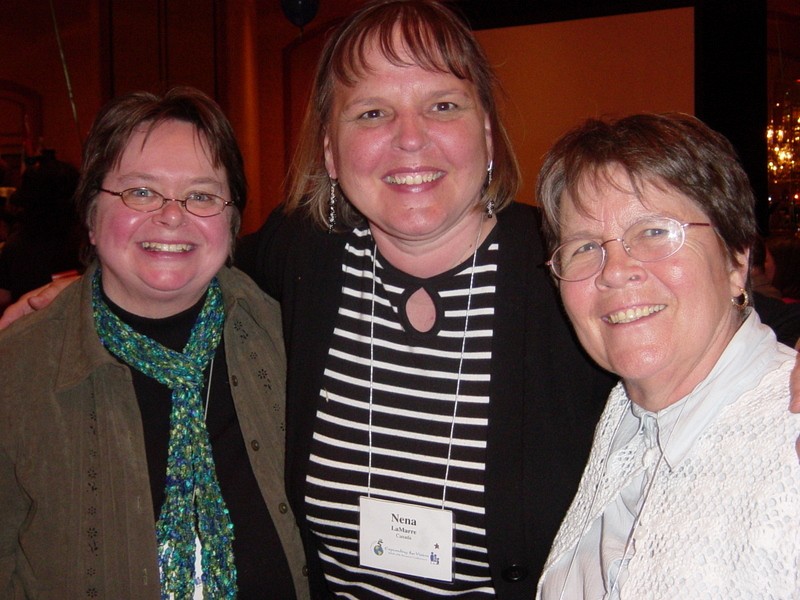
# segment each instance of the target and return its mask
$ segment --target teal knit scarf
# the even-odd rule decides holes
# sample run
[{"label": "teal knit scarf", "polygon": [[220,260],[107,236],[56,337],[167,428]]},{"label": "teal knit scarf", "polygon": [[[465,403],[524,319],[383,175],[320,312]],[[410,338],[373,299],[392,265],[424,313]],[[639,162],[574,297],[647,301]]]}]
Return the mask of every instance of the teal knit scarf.
[{"label": "teal knit scarf", "polygon": [[108,351],[132,367],[172,389],[172,403],[166,476],[165,499],[156,527],[159,555],[162,598],[186,599],[194,595],[195,537],[201,541],[204,598],[236,598],[236,572],[232,548],[233,528],[216,475],[208,432],[206,428],[201,394],[204,387],[204,372],[221,340],[224,318],[222,294],[216,277],[210,284],[206,300],[182,353],[174,351],[135,331],[111,312],[101,293],[101,276],[98,268],[93,279],[93,310],[96,330],[101,341]]}]

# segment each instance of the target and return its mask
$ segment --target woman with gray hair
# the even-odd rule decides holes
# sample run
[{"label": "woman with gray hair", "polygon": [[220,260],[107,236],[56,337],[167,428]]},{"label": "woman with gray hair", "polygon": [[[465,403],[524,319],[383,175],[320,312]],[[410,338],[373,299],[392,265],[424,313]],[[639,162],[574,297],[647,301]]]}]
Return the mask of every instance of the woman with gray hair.
[{"label": "woman with gray hair", "polygon": [[538,587],[538,598],[793,598],[800,587],[800,467],[792,445],[800,432],[800,415],[787,413],[790,374],[797,352],[780,343],[749,306],[748,255],[756,235],[753,192],[729,142],[693,117],[682,115],[637,115],[613,121],[591,120],[565,135],[547,154],[536,189],[545,212],[545,229],[552,253],[548,264],[557,281],[563,303],[584,348],[600,366],[620,376],[597,427],[592,451],[577,493],[557,535]]}]

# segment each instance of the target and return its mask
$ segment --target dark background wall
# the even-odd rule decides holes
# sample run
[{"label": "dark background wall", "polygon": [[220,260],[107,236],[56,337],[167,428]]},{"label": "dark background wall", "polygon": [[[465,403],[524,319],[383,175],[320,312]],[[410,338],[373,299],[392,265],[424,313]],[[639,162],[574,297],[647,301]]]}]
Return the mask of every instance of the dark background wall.
[{"label": "dark background wall", "polygon": [[[317,16],[301,31],[284,17],[278,0],[53,0],[73,94],[69,99],[48,1],[0,0],[0,154],[14,154],[25,137],[57,150],[59,157],[78,163],[81,138],[99,107],[110,97],[135,89],[159,90],[175,84],[194,84],[217,98],[233,122],[245,153],[252,197],[244,222],[245,230],[253,230],[282,198],[282,188],[313,65],[328,28],[360,4],[359,0],[321,0]],[[768,103],[778,62],[782,79],[798,77],[798,52],[791,50],[792,35],[783,35],[779,50],[771,33],[775,23],[796,33],[800,8],[798,0],[593,1],[583,0],[463,0],[455,3],[478,31],[669,9],[691,8],[694,16],[694,113],[733,140],[751,177],[759,198],[765,203],[767,192],[764,134],[769,112]],[[668,72],[653,72],[654,83],[674,76]],[[526,77],[524,60],[519,62],[519,77]]]}]

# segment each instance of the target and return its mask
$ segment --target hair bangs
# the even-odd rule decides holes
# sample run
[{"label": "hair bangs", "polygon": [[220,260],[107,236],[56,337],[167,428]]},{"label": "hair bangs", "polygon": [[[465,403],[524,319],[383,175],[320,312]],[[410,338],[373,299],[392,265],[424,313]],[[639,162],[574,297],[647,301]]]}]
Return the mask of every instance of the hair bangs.
[{"label": "hair bangs", "polygon": [[438,11],[425,4],[416,5],[397,3],[392,10],[377,11],[363,20],[357,32],[343,32],[331,58],[331,68],[336,80],[345,85],[353,86],[372,69],[366,55],[375,46],[383,57],[393,65],[403,67],[418,66],[426,70],[450,73],[458,78],[473,81],[468,64],[468,56],[472,55],[472,49],[464,47],[464,40],[455,35],[451,23],[442,23]]}]

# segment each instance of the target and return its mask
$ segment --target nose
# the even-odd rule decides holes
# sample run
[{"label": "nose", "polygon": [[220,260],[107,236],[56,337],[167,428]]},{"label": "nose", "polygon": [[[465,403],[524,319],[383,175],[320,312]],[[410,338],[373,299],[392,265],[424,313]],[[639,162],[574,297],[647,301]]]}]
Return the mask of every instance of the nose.
[{"label": "nose", "polygon": [[176,227],[182,224],[186,218],[187,213],[186,209],[182,206],[182,200],[167,198],[165,203],[159,210],[154,212],[154,221],[172,227]]},{"label": "nose", "polygon": [[606,287],[620,287],[634,281],[642,281],[646,276],[646,272],[640,261],[633,258],[627,253],[621,239],[607,240],[603,245],[605,252],[605,261],[596,279],[598,285]]},{"label": "nose", "polygon": [[427,132],[424,117],[416,114],[402,114],[397,117],[396,126],[395,144],[399,148],[408,151],[416,151],[424,147],[427,141]]}]

